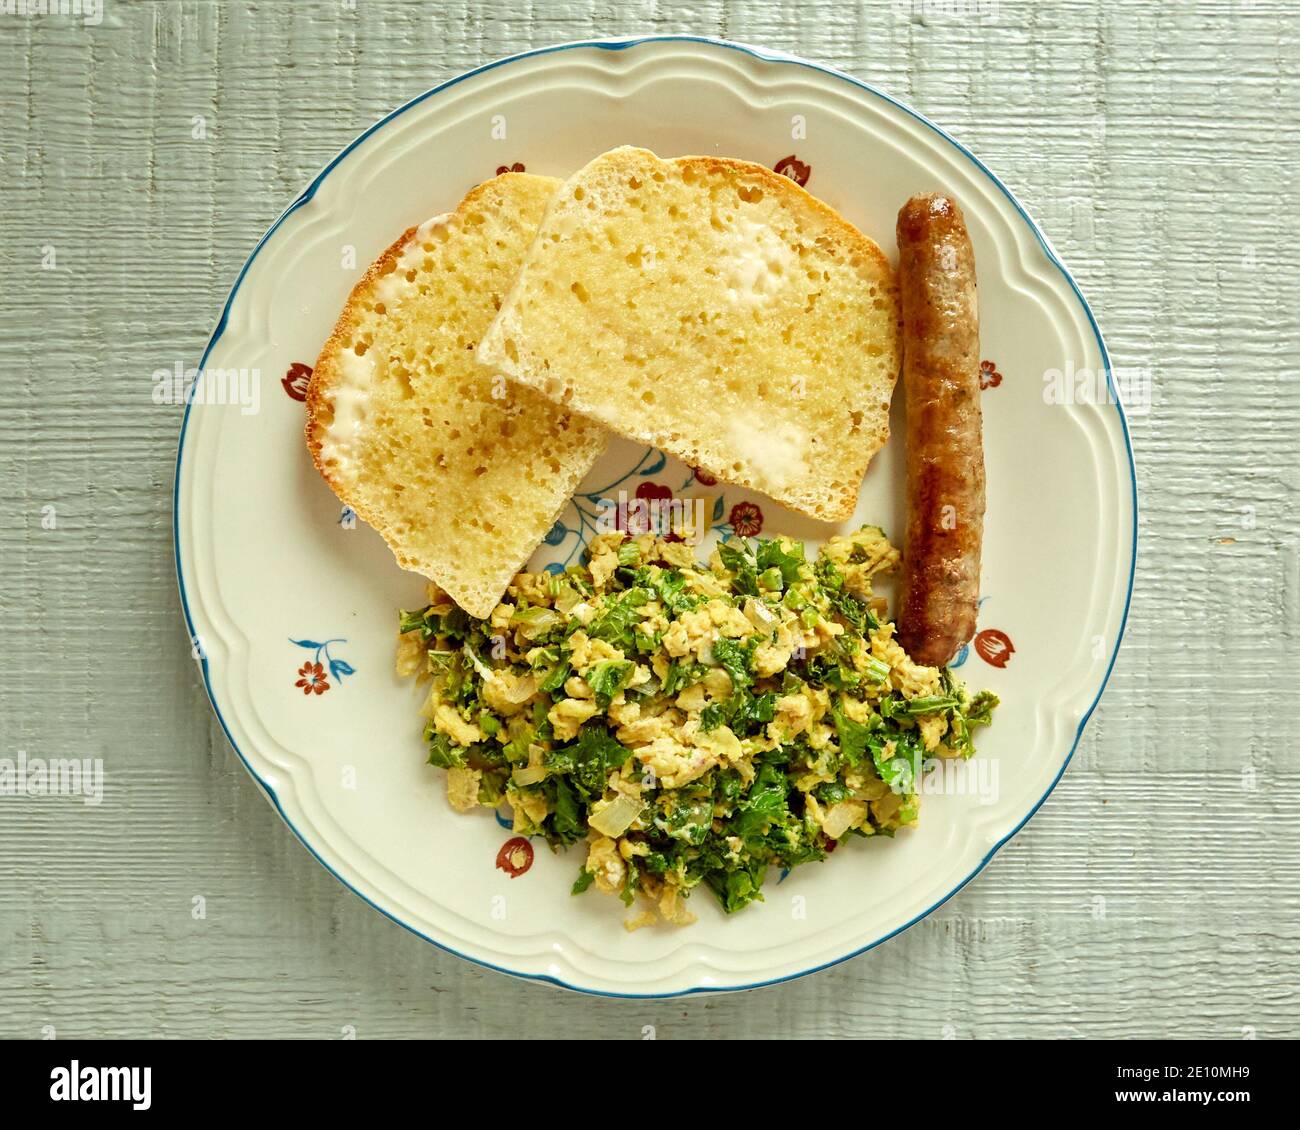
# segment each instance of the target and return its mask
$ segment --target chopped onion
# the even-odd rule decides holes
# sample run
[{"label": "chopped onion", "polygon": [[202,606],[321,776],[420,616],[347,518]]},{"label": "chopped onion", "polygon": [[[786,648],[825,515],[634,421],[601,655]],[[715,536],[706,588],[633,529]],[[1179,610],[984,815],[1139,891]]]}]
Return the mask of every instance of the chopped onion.
[{"label": "chopped onion", "polygon": [[745,603],[744,614],[754,626],[761,629],[769,628],[777,622],[778,618],[767,606],[765,602],[750,597]]},{"label": "chopped onion", "polygon": [[553,609],[535,606],[517,611],[512,617],[510,622],[512,626],[516,626],[523,637],[530,641],[537,640],[554,628],[563,624],[563,616]]},{"label": "chopped onion", "polygon": [[569,584],[565,583],[560,586],[559,593],[554,599],[554,605],[562,614],[569,615],[576,604],[581,601],[581,594]]},{"label": "chopped onion", "polygon": [[497,678],[498,692],[501,698],[513,704],[525,702],[536,694],[540,680],[536,675],[530,675],[509,680]]},{"label": "chopped onion", "polygon": [[642,802],[638,797],[621,794],[612,800],[599,802],[593,807],[588,823],[593,829],[611,838],[616,838],[624,834],[640,813]]},{"label": "chopped onion", "polygon": [[866,817],[867,807],[865,803],[860,801],[847,800],[836,803],[826,812],[822,824],[823,834],[832,839],[837,839],[851,828],[861,824]]},{"label": "chopped onion", "polygon": [[527,786],[542,782],[549,773],[545,766],[537,766],[526,766],[515,768],[511,774],[513,782],[520,786]]}]

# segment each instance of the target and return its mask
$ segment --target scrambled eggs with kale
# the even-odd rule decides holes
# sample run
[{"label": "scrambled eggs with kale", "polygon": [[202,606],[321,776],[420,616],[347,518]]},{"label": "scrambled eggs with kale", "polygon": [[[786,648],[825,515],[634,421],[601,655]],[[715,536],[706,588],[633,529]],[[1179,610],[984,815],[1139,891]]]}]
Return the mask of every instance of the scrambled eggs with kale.
[{"label": "scrambled eggs with kale", "polygon": [[986,691],[973,697],[947,671],[915,665],[897,642],[871,579],[898,566],[899,554],[876,527],[849,536],[832,538],[811,563],[801,543],[788,539],[720,542],[706,566],[697,564],[690,546],[651,535],[603,534],[590,543],[587,564],[556,573],[520,573],[487,622],[472,619],[432,584],[427,608],[402,614],[397,672],[432,680],[424,712],[431,764],[446,768],[449,802],[460,811],[509,803],[516,833],[543,836],[555,847],[585,840],[588,850],[573,891],[595,887],[646,907],[628,926],[694,920],[683,899],[703,883],[730,913],[759,898],[766,871],[824,859],[846,836],[888,836],[918,819],[918,781],[925,758],[971,756],[973,728],[988,723],[997,699]]}]

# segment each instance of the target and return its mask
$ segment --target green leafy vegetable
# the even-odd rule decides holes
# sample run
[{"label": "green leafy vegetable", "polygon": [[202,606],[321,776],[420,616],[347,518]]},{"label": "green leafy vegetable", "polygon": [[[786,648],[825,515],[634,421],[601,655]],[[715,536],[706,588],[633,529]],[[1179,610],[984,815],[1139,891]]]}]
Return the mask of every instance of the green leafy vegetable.
[{"label": "green leafy vegetable", "polygon": [[429,752],[428,763],[442,768],[465,767],[467,763],[465,750],[453,744],[445,733],[433,732],[429,738]]},{"label": "green leafy vegetable", "polygon": [[[710,889],[728,914],[759,900],[767,873],[826,859],[830,849],[855,837],[889,837],[918,818],[920,778],[927,757],[973,754],[973,731],[990,723],[999,700],[987,691],[973,696],[946,670],[917,690],[915,668],[890,662],[892,633],[871,610],[870,576],[898,557],[873,527],[834,540],[810,562],[800,541],[730,537],[719,544],[712,567],[690,563],[679,542],[627,537],[598,538],[599,570],[572,564],[559,573],[519,578],[508,611],[479,622],[448,603],[400,613],[399,628],[422,641],[427,660],[419,674],[430,684],[425,735],[432,766],[475,770],[480,805],[509,801],[521,832],[592,853],[571,887],[575,895],[596,886],[632,905],[640,893],[662,907],[661,896]],[[478,740],[461,747],[443,729]]]},{"label": "green leafy vegetable", "polygon": [[587,670],[584,677],[592,689],[599,707],[607,707],[614,696],[625,685],[635,669],[635,664],[629,660],[611,660],[600,661]]}]

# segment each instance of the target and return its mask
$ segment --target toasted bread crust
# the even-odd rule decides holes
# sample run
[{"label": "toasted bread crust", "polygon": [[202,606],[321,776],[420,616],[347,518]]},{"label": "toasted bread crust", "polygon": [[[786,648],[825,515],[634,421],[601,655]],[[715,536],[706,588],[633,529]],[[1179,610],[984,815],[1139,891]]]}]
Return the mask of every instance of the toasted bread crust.
[{"label": "toasted bread crust", "polygon": [[[392,272],[403,249],[412,242],[419,228],[413,225],[375,260],[353,287],[333,331],[323,346],[314,365],[306,396],[305,438],[314,466],[342,501],[341,485],[324,464],[322,453],[323,434],[326,426],[325,419],[331,411],[326,401],[325,392],[335,385],[336,370],[333,362],[358,328],[357,304],[379,278]],[[356,511],[358,516],[371,525],[375,525],[375,517]]]}]

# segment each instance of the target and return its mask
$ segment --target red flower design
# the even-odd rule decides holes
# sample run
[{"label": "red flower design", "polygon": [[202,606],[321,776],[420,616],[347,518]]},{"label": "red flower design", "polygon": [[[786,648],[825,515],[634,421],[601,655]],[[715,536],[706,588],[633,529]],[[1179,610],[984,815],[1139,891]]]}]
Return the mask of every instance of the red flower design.
[{"label": "red flower design", "polygon": [[305,401],[309,383],[313,371],[311,367],[301,362],[293,362],[281,382],[286,393],[290,398],[300,402]]},{"label": "red flower design", "polygon": [[995,361],[983,360],[980,366],[980,389],[995,388],[1002,383],[1002,375],[997,371]]},{"label": "red flower design", "polygon": [[699,483],[704,486],[709,486],[716,485],[718,481],[717,477],[706,471],[701,468],[693,467],[692,469],[694,476]]},{"label": "red flower design", "polygon": [[989,664],[1001,668],[1006,667],[1012,655],[1016,650],[1007,634],[997,629],[986,629],[979,632],[974,638],[973,645],[977,654]]},{"label": "red flower design", "polygon": [[308,662],[301,667],[298,672],[300,678],[296,681],[295,686],[303,690],[304,695],[322,694],[329,689],[330,685],[322,665],[317,662]]},{"label": "red flower design", "polygon": [[733,531],[737,536],[744,537],[754,536],[761,532],[763,525],[763,515],[759,506],[752,502],[741,502],[734,505],[730,510],[729,521]]},{"label": "red flower design", "polygon": [[516,162],[511,165],[502,165],[497,167],[496,171],[496,175],[501,175],[509,172],[522,173],[526,171],[524,163]]},{"label": "red flower design", "polygon": [[811,166],[798,160],[796,156],[792,154],[779,160],[773,168],[776,173],[787,176],[801,186],[806,186],[811,175]]},{"label": "red flower design", "polygon": [[509,875],[512,879],[527,872],[534,862],[534,849],[525,837],[514,837],[505,842],[497,854],[495,866]]}]

